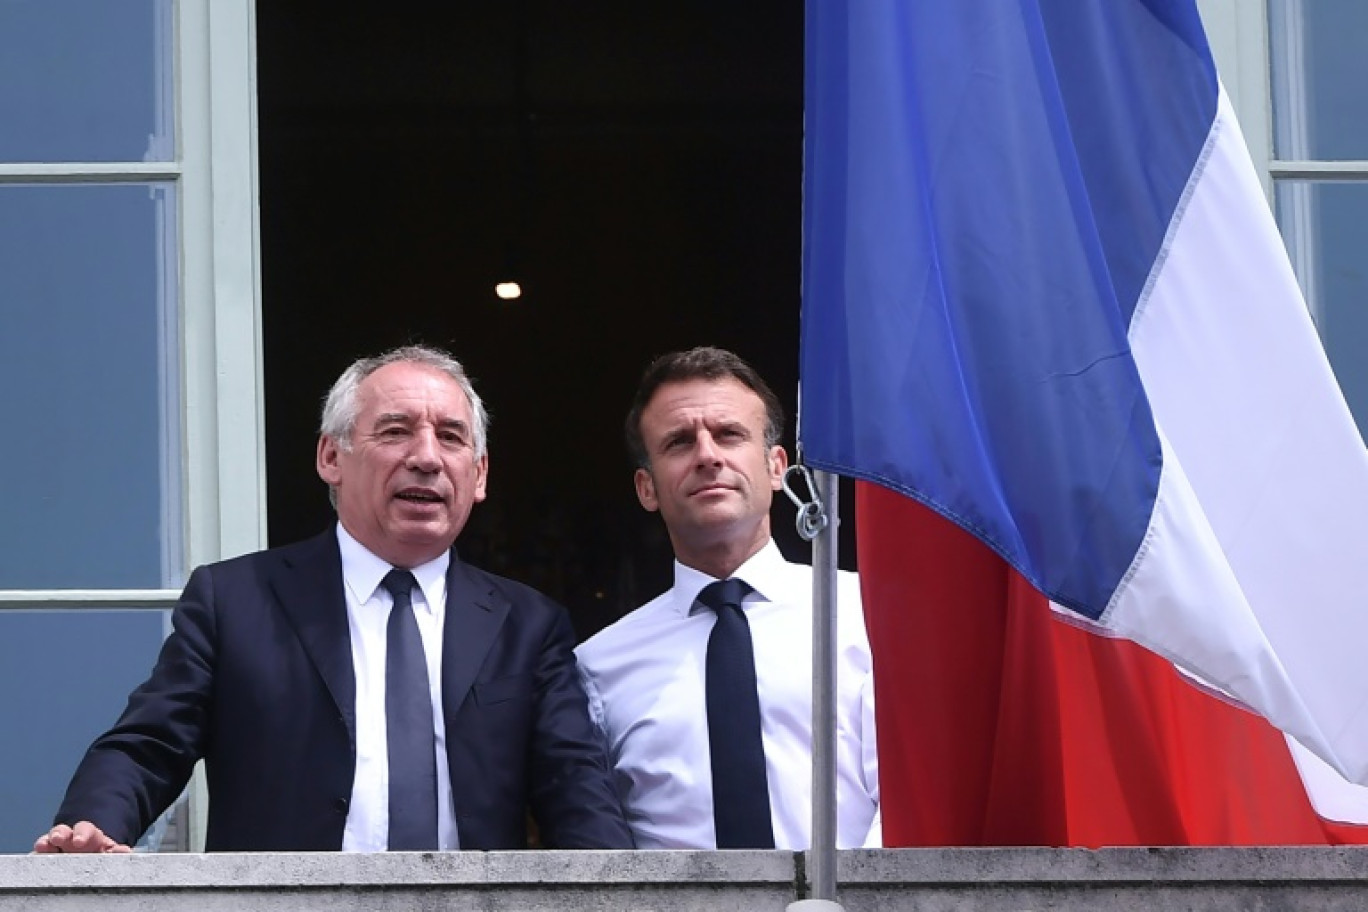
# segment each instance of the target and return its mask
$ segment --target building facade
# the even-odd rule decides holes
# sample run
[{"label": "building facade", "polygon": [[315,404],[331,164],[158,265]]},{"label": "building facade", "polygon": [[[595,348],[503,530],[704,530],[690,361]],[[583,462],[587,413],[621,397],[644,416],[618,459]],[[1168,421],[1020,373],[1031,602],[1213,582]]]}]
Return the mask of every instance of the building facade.
[{"label": "building facade", "polygon": [[[0,694],[0,852],[25,852],[48,821],[80,752],[121,709],[126,694],[146,673],[167,626],[170,607],[192,566],[266,545],[265,449],[256,141],[255,11],[249,0],[7,0],[0,4],[0,376],[11,424],[0,458]],[[1368,31],[1368,8],[1356,0],[1201,0],[1209,37],[1330,358],[1362,430],[1368,421],[1368,277],[1356,254],[1368,220],[1368,103],[1359,89],[1368,63],[1359,48]],[[167,846],[193,847],[200,836],[204,808],[194,788]]]}]

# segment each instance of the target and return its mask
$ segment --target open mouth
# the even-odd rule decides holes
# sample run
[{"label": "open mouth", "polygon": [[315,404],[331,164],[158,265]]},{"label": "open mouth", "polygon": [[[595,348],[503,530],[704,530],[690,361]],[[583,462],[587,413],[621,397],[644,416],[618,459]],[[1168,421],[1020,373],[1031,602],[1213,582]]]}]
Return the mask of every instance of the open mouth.
[{"label": "open mouth", "polygon": [[434,492],[422,490],[406,490],[395,494],[396,498],[415,504],[439,504],[443,502],[443,498]]}]

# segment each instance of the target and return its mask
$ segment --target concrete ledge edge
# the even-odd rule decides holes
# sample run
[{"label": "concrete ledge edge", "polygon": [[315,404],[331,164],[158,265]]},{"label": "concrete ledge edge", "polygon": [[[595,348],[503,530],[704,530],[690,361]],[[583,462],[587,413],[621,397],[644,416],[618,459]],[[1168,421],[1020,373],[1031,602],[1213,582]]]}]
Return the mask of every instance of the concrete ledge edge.
[{"label": "concrete ledge edge", "polygon": [[[361,888],[544,888],[551,886],[694,888],[711,885],[794,888],[806,869],[794,853],[782,851],[531,851],[373,854],[313,853],[176,854],[120,856],[62,856],[0,855],[0,896],[38,890],[241,890]],[[991,884],[1304,884],[1356,883],[1368,887],[1368,847],[1256,847],[1248,848],[1113,848],[1096,850],[1031,848],[855,850],[838,853],[838,883],[843,887],[877,889],[906,885],[975,887]]]},{"label": "concrete ledge edge", "polygon": [[794,853],[781,851],[511,851],[507,852],[392,853],[361,854],[323,853],[138,854],[127,856],[0,855],[0,894],[55,888],[134,890],[202,889],[320,889],[345,887],[544,887],[551,884],[633,885],[710,884],[793,885],[797,860]]}]

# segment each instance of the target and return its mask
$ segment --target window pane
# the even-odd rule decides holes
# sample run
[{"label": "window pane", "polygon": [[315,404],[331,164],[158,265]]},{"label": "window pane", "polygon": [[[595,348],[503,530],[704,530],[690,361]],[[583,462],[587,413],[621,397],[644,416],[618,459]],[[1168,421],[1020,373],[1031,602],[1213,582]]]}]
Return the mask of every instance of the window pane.
[{"label": "window pane", "polygon": [[0,588],[157,588],[181,583],[180,451],[174,188],[170,184],[76,185],[0,187],[0,389],[5,390],[6,435],[0,458],[5,507],[0,510]]},{"label": "window pane", "polygon": [[1368,94],[1362,90],[1368,79],[1368,55],[1364,51],[1364,37],[1368,32],[1368,4],[1358,0],[1269,0],[1269,9],[1276,157],[1287,160],[1368,158]]},{"label": "window pane", "polygon": [[0,852],[28,852],[35,838],[49,827],[75,767],[93,739],[111,725],[123,709],[129,692],[147,677],[164,636],[169,612],[158,610],[0,610],[0,692],[10,696],[0,702],[0,731],[4,732],[4,747],[0,756]]},{"label": "window pane", "polygon": [[1277,184],[1276,199],[1279,223],[1335,373],[1362,434],[1368,439],[1368,275],[1363,268],[1363,247],[1368,241],[1368,184],[1342,181],[1282,181]]},{"label": "window pane", "polygon": [[3,0],[0,9],[0,161],[161,161],[174,159],[171,116],[171,0]]}]

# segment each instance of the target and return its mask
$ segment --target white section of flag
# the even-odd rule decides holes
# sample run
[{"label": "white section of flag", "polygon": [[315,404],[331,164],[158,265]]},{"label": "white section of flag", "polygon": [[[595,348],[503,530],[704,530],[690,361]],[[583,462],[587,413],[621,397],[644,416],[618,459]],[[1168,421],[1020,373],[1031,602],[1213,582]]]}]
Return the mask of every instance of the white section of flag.
[{"label": "white section of flag", "polygon": [[1145,546],[1103,620],[1108,626],[1159,652],[1253,707],[1355,782],[1368,783],[1368,599],[1364,595],[1364,565],[1368,560],[1368,454],[1325,358],[1223,88],[1211,141],[1130,329],[1131,344],[1165,447],[1165,465],[1156,512]]}]

